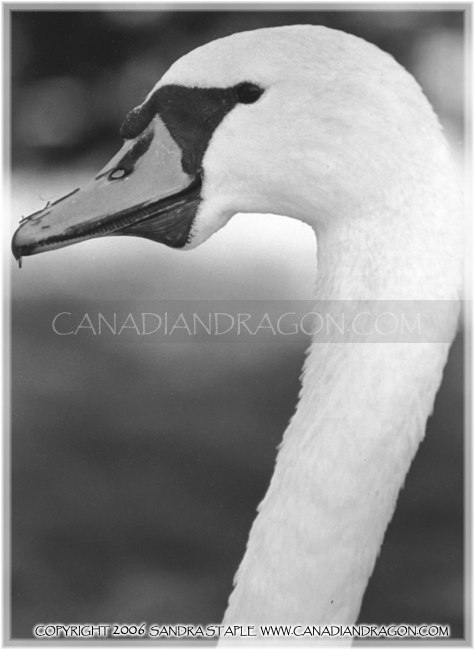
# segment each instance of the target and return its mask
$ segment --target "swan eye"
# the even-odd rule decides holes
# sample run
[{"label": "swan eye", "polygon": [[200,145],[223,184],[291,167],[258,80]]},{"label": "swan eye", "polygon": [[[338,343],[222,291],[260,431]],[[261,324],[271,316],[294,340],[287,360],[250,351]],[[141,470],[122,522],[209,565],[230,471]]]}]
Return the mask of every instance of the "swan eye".
[{"label": "swan eye", "polygon": [[256,102],[260,97],[264,91],[264,90],[255,84],[248,82],[243,82],[236,86],[235,89],[238,102],[246,104],[250,104]]}]

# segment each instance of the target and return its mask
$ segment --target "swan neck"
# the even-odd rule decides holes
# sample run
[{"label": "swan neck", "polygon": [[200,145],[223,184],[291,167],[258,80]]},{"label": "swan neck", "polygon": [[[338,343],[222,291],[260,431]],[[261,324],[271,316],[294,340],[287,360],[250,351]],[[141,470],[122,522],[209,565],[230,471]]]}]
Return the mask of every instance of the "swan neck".
[{"label": "swan neck", "polygon": [[317,237],[317,300],[329,303],[365,301],[365,309],[371,313],[389,301],[449,302],[440,319],[443,334],[434,341],[384,343],[348,337],[337,343],[314,336],[304,368],[299,406],[283,437],[270,487],[259,509],[224,620],[229,623],[351,624],[355,621],[388,524],[392,516],[401,486],[424,433],[427,417],[431,412],[450,344],[456,328],[461,277],[461,233],[458,187],[441,137],[436,132],[425,139],[416,155],[408,150],[404,163],[391,166],[391,178],[378,187],[370,186],[362,199],[331,192],[331,211],[309,202],[313,197],[307,195],[306,213],[293,214],[313,226]]},{"label": "swan neck", "polygon": [[[341,225],[318,229],[318,297],[324,304],[365,302],[365,310],[378,310],[385,301],[416,301],[421,298],[439,300],[452,297],[442,319],[443,335],[434,342],[370,342],[363,338],[350,338],[334,343],[314,336],[304,368],[299,406],[284,435],[271,484],[251,530],[246,554],[236,577],[236,584],[224,620],[226,624],[351,624],[356,621],[364,593],[397,500],[397,496],[425,430],[427,417],[431,412],[457,321],[458,264],[452,250],[447,253],[446,241],[456,241],[449,232],[436,232],[443,224],[435,214],[436,233],[431,233],[425,221],[414,224],[408,219],[399,227],[386,220],[382,225],[372,216],[354,221],[350,229]],[[445,264],[445,283],[442,279],[440,264]]]}]

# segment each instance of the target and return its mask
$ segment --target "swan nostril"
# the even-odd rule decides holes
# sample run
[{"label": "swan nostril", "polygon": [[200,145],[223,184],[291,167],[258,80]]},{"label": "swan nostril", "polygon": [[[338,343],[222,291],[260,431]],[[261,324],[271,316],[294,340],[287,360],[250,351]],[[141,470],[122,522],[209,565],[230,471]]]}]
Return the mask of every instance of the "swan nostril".
[{"label": "swan nostril", "polygon": [[132,170],[128,170],[123,168],[116,168],[110,172],[108,176],[108,180],[112,181],[113,180],[119,180],[124,178],[130,174]]}]

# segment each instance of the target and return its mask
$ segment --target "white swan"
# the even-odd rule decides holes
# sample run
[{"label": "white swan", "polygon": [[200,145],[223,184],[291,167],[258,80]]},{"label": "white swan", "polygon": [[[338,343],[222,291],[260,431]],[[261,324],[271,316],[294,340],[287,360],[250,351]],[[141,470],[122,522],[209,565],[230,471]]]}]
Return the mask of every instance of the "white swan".
[{"label": "white swan", "polygon": [[120,152],[87,188],[48,206],[25,221],[14,235],[13,249],[17,258],[109,234],[133,234],[187,249],[201,244],[238,212],[282,214],[302,220],[314,227],[318,242],[317,298],[325,300],[366,300],[365,308],[376,313],[382,300],[453,300],[438,321],[438,342],[380,344],[349,339],[343,343],[311,343],[303,374],[300,402],[281,444],[272,481],[255,521],[225,617],[225,623],[352,623],[355,619],[399,491],[425,429],[456,326],[461,285],[459,191],[445,141],[435,115],[414,79],[387,54],[357,37],[322,27],[291,26],[236,34],[201,47],[177,61],[152,90],[145,102],[128,116],[121,131],[126,141]]}]

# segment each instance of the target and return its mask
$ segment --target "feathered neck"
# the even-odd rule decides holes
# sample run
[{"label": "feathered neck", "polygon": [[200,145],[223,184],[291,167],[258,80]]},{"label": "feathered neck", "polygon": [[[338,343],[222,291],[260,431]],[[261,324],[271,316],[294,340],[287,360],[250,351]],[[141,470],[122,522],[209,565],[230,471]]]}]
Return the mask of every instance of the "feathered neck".
[{"label": "feathered neck", "polygon": [[[402,170],[399,183],[388,188],[388,192],[374,193],[381,198],[365,206],[361,203],[347,206],[345,220],[341,214],[315,224],[318,242],[317,299],[331,301],[365,300],[364,309],[379,311],[383,300],[452,300],[439,319],[440,333],[436,343],[369,342],[363,337],[348,336],[347,342],[329,342],[319,338],[312,341],[304,368],[299,406],[283,437],[269,490],[259,509],[225,617],[225,623],[289,623],[322,624],[355,622],[387,525],[392,516],[399,491],[425,429],[457,322],[460,283],[459,208],[451,164],[440,134],[434,133],[432,151],[428,151],[424,175],[416,160],[412,170]],[[308,215],[308,221],[317,213],[317,205]]]}]

